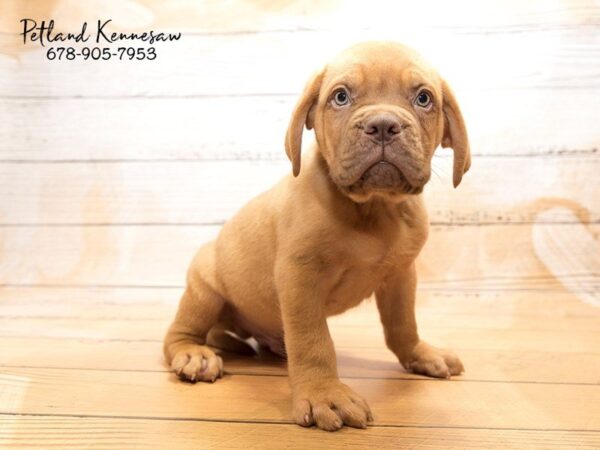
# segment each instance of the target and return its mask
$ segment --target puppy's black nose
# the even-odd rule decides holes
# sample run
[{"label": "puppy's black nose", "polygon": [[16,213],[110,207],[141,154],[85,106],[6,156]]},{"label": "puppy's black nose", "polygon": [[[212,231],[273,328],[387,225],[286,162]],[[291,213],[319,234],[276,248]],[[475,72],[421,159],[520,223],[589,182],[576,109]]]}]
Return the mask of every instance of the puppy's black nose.
[{"label": "puppy's black nose", "polygon": [[392,113],[378,113],[368,118],[365,122],[363,130],[364,133],[374,139],[382,143],[386,143],[392,140],[395,136],[401,132],[401,125],[397,118]]}]

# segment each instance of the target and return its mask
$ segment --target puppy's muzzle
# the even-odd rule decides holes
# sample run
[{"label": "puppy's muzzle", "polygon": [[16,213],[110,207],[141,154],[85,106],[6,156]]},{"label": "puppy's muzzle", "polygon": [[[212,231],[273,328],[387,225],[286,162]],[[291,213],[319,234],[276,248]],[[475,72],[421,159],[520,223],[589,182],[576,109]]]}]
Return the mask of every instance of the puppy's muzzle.
[{"label": "puppy's muzzle", "polygon": [[376,111],[363,118],[361,127],[362,135],[359,139],[366,143],[361,147],[369,153],[363,156],[363,167],[359,182],[361,188],[370,188],[392,190],[409,193],[418,193],[422,191],[423,183],[413,177],[407,177],[411,170],[409,156],[410,152],[409,148],[411,139],[403,134],[410,133],[409,124],[403,121],[403,117],[390,111]]}]

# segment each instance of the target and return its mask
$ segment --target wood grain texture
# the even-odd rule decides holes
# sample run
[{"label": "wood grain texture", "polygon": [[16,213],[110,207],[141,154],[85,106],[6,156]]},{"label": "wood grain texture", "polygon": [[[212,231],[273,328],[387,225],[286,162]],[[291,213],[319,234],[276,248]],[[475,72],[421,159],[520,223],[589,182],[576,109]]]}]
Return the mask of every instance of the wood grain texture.
[{"label": "wood grain texture", "polygon": [[[402,28],[424,33],[434,29],[447,29],[468,32],[502,32],[535,29],[589,27],[600,24],[600,14],[595,4],[587,0],[572,0],[549,3],[543,0],[523,2],[515,0],[491,0],[484,5],[474,4],[468,0],[457,0],[450,5],[434,0],[426,0],[401,6],[403,14],[380,15],[380,8],[384,6],[390,11],[390,4],[384,0],[372,0],[373,9],[365,10],[361,1],[351,0],[342,2],[305,0],[287,1],[235,2],[236,14],[232,14],[231,5],[215,0],[210,0],[200,4],[192,0],[165,3],[159,0],[132,1],[121,4],[98,4],[90,2],[81,8],[72,8],[67,0],[44,0],[33,3],[24,3],[17,0],[8,0],[2,3],[0,26],[0,33],[20,33],[19,19],[23,17],[42,17],[53,13],[61,18],[56,31],[66,31],[95,15],[107,15],[116,19],[114,25],[117,30],[138,30],[149,26],[161,30],[176,28],[199,34],[245,33],[267,31],[291,32],[304,29],[333,28],[363,28],[376,21],[383,28]],[[414,18],[425,12],[429,13],[427,21],[415,22]]]},{"label": "wood grain texture", "polygon": [[[600,244],[595,236],[588,233],[584,227],[573,226],[569,229],[569,233],[556,229],[552,231],[534,226],[533,233],[533,241],[536,254],[553,273],[557,274],[563,285],[569,289],[581,290],[582,286],[578,285],[577,280],[569,280],[566,274],[576,272],[589,267],[600,267]],[[600,307],[600,297],[594,288],[585,294],[579,296],[587,303],[596,307]],[[583,251],[578,251],[573,248],[578,245]],[[543,220],[543,215],[550,212],[540,215],[541,222]]]},{"label": "wood grain texture", "polygon": [[[268,33],[212,35],[185,35],[179,42],[157,45],[158,62],[149,69],[148,64],[111,59],[95,65],[93,61],[48,61],[37,43],[24,45],[19,57],[0,55],[0,77],[10,80],[0,86],[0,97],[87,97],[202,96],[284,94],[299,93],[311,72],[319,68],[334,54],[353,43],[373,39],[392,39],[413,46],[437,67],[459,94],[468,89],[583,89],[597,91],[600,71],[595,59],[600,48],[600,38],[596,27],[567,30],[560,29],[524,31],[516,33],[480,33],[475,40],[472,33],[453,33],[446,30],[430,30],[415,35],[414,29],[393,28],[384,31],[380,27],[354,30],[307,31],[292,33]],[[0,46],[9,47],[17,45],[13,36],[0,35]],[[108,78],[122,80],[118,83],[104,83]]]},{"label": "wood grain texture", "polygon": [[[44,314],[44,308],[36,308],[33,314],[31,304],[23,301],[18,306],[5,301],[0,306],[0,323],[4,332],[11,330],[22,335],[34,330],[45,331],[38,323],[47,323],[48,330],[77,329],[91,332],[97,327],[108,332],[123,333],[118,335],[109,334],[110,338],[121,337],[132,340],[137,336],[141,339],[153,339],[160,338],[161,326],[168,326],[168,320],[176,310],[178,298],[174,297],[168,305],[152,304],[141,305],[136,303],[101,308],[95,307],[93,311],[83,311],[87,307],[96,306],[93,301],[89,301],[85,298],[77,302],[53,302],[56,311]],[[516,310],[509,314],[489,314],[484,311],[477,312],[472,308],[460,309],[458,304],[451,313],[441,313],[433,306],[420,308],[421,319],[420,324],[425,329],[503,330],[509,328],[527,331],[545,331],[568,332],[574,328],[581,332],[600,333],[600,315],[595,307],[584,308],[590,314],[573,316],[545,315],[535,310],[535,303],[526,301],[520,310]],[[347,313],[329,318],[330,323],[346,329],[372,328],[376,330],[380,327],[379,318],[374,302],[371,297]],[[523,311],[530,311],[530,314],[518,315]],[[545,304],[550,306],[553,302],[545,300]],[[456,292],[455,296],[465,294]],[[65,309],[70,313],[64,314]]]},{"label": "wood grain texture", "polygon": [[[77,226],[73,227],[0,227],[0,283],[11,285],[66,285],[176,287],[183,285],[189,262],[201,244],[216,236],[219,226],[129,226],[125,227]],[[508,290],[559,289],[564,286],[536,255],[531,239],[532,227],[528,225],[491,225],[482,227],[435,226],[431,228],[430,237],[418,261],[419,275],[422,287],[444,292],[457,289],[472,292]],[[595,267],[585,267],[578,272],[570,272],[567,277],[576,278],[586,290],[597,289],[599,278]],[[595,236],[600,232],[600,225],[589,225],[585,231]],[[542,228],[562,225],[538,224]],[[579,247],[578,251],[586,253],[587,249]]]},{"label": "wood grain texture", "polygon": [[[158,309],[162,318],[148,318],[136,317],[137,306],[123,312],[124,317],[117,316],[85,318],[76,315],[51,317],[1,315],[0,319],[1,331],[7,335],[24,336],[41,336],[48,335],[60,337],[103,338],[130,340],[160,340],[169,324],[168,319],[175,314],[176,306],[170,308]],[[493,331],[511,329],[521,331],[555,332],[559,334],[572,332],[574,328],[584,334],[599,333],[600,317],[546,318],[542,321],[529,317],[520,318],[514,317],[467,314],[461,315],[459,310],[452,316],[421,314],[420,326],[424,330],[440,330],[444,332],[455,330],[482,330]],[[364,333],[365,340],[360,340],[366,345],[370,345],[367,338],[372,337],[379,343],[380,326],[377,314],[372,304],[368,307],[360,308],[351,315],[337,316],[329,319],[330,323],[343,329],[342,335],[351,334],[354,330]],[[356,315],[362,320],[357,321]],[[373,330],[362,330],[366,328]]]},{"label": "wood grain texture", "polygon": [[[103,439],[93,441],[102,447],[136,445],[146,441],[134,431],[144,423],[159,421],[164,427],[163,435],[177,435],[168,442],[179,443],[179,439],[205,439],[214,445],[222,441],[224,432],[230,439],[240,424],[251,423],[254,429],[265,426],[290,427],[285,436],[303,433],[297,442],[316,442],[311,432],[287,424],[288,397],[284,363],[267,355],[257,359],[228,355],[225,359],[227,378],[214,385],[189,386],[172,379],[162,364],[159,339],[151,340],[161,319],[149,322],[118,319],[130,317],[144,301],[153,301],[153,290],[145,289],[113,312],[119,317],[102,318],[102,311],[92,308],[90,320],[66,320],[62,318],[28,319],[15,323],[13,315],[1,323],[0,330],[7,330],[6,324],[13,324],[25,337],[0,338],[0,368],[1,390],[3,413],[18,409],[23,416],[2,415],[0,419],[3,442],[11,446],[27,446],[38,441],[22,438],[34,428],[36,435],[66,447],[88,444],[71,425],[47,428],[45,420],[58,420],[68,425],[72,419],[116,421],[121,424],[86,432],[92,437],[101,432]],[[521,311],[507,317],[459,317],[456,330],[431,332],[430,327],[452,319],[423,310],[426,335],[457,347],[468,368],[467,374],[449,382],[423,379],[403,372],[374,331],[376,319],[372,303],[332,321],[341,374],[345,381],[366,394],[377,412],[377,423],[367,433],[394,428],[397,442],[411,442],[412,430],[427,429],[433,437],[428,441],[432,447],[440,447],[442,437],[456,432],[457,445],[463,448],[481,443],[479,432],[489,433],[489,438],[508,445],[559,444],[585,448],[595,445],[597,432],[582,432],[580,421],[586,427],[596,426],[586,414],[596,414],[599,357],[593,339],[584,333],[581,320],[594,324],[590,317],[549,318],[529,293],[520,303]],[[113,292],[70,288],[65,302],[85,305],[87,291],[94,293],[98,300],[113,301],[121,296],[124,290]],[[179,424],[193,422],[197,431],[216,424],[220,427],[196,437],[178,429]],[[56,295],[53,290],[37,288],[28,301],[40,301]],[[486,327],[507,327],[505,334],[479,330],[475,336],[468,330],[472,325]],[[5,317],[17,303],[0,296],[0,316]],[[111,336],[116,336],[129,329],[137,340],[112,342]],[[92,316],[96,313],[96,322],[111,324],[99,340]],[[68,340],[42,339],[41,333],[60,331]],[[355,443],[362,438],[345,429],[336,442],[350,438]],[[165,317],[168,306],[164,301],[152,306]],[[557,333],[561,320],[571,330],[566,334]],[[546,324],[548,332],[524,332],[520,329],[535,330]],[[573,371],[571,364],[585,364],[586,371]],[[246,445],[254,441],[245,434],[237,438]],[[18,288],[3,288],[5,296]],[[234,401],[239,407],[233,410],[227,405]],[[575,404],[585,413],[572,412]],[[546,297],[540,300],[550,307],[551,301]],[[384,434],[384,442],[397,444]],[[266,446],[260,438],[256,446]],[[487,343],[496,348],[481,348]],[[568,426],[569,431],[554,431]],[[545,438],[536,437],[543,430]]]},{"label": "wood grain texture", "polygon": [[[460,301],[464,293],[432,299],[425,293],[418,300],[426,305],[417,309],[421,334],[437,344],[451,346],[459,352],[469,371],[459,380],[478,381],[599,384],[600,354],[593,342],[597,341],[600,328],[600,311],[562,295],[558,306],[579,306],[583,315],[577,315],[574,310],[564,310],[561,316],[556,302],[545,294],[538,299],[530,293],[523,295],[503,293],[504,299],[494,301],[474,298]],[[71,299],[55,300],[48,304],[47,312],[24,297],[2,298],[0,302],[0,366],[52,368],[165,372],[161,350],[161,339],[176,308],[176,296],[169,303],[154,300],[111,303],[111,290],[104,290],[95,301],[90,289],[70,289],[80,294]],[[347,313],[329,320],[336,343],[340,373],[349,378],[410,379],[416,377],[402,371],[394,356],[385,348],[377,312],[373,302],[366,302]],[[285,362],[263,353],[258,359],[226,354],[225,359],[227,373],[286,376]],[[572,363],[583,364],[587,370],[574,372]],[[127,359],[116,365],[115,355],[128,354]],[[440,305],[445,301],[454,304],[452,309],[441,310]],[[52,293],[53,289],[36,287],[35,291]],[[502,310],[503,303],[512,303],[512,308]]]},{"label": "wood grain texture", "polygon": [[122,418],[41,416],[0,417],[0,442],[8,446],[21,449],[55,446],[66,449],[83,448],[113,448],[120,449],[157,448],[165,449],[198,448],[301,449],[312,448],[317,445],[332,449],[346,449],[350,444],[359,448],[375,447],[384,449],[405,448],[482,449],[494,445],[504,449],[561,449],[567,446],[572,449],[596,449],[600,444],[600,433],[583,431],[569,432],[538,430],[510,430],[466,429],[442,427],[371,427],[367,430],[345,429],[335,434],[302,429],[290,424],[259,423],[253,422],[225,423],[189,420],[176,420],[154,419],[150,421],[136,418]]},{"label": "wood grain texture", "polygon": [[[26,224],[221,224],[252,198],[272,186],[291,171],[289,161],[173,161],[160,164],[145,162],[126,162],[50,164],[0,164],[0,223],[13,225]],[[425,191],[424,196],[432,224],[475,224],[552,222],[600,222],[600,178],[596,176],[600,169],[600,158],[596,156],[527,158],[513,157],[494,157],[475,159],[472,170],[465,176],[459,189],[453,190],[451,183],[451,156],[440,157],[433,161],[434,174]]]},{"label": "wood grain texture", "polygon": [[[72,318],[109,320],[113,318],[151,320],[165,319],[165,308],[174,311],[183,292],[183,286],[163,287],[158,288],[129,286],[123,287],[69,286],[36,286],[0,287],[0,315],[13,318]],[[569,291],[559,283],[550,284],[548,279],[541,279],[536,287],[531,279],[528,285],[499,285],[494,288],[477,290],[471,286],[477,280],[457,280],[450,286],[439,283],[423,281],[418,287],[417,307],[423,314],[450,318],[455,315],[478,317],[489,316],[493,311],[493,318],[500,320],[527,318],[547,319],[568,318],[587,321],[600,317],[600,309],[582,302],[575,293]],[[351,310],[372,317],[373,311],[367,302]]]},{"label": "wood grain texture", "polygon": [[[97,98],[5,99],[0,104],[0,116],[5,118],[0,124],[0,161],[32,161],[165,160],[192,160],[287,159],[283,150],[283,137],[296,99],[295,95],[282,96],[151,98],[140,98],[130,101]],[[600,95],[583,89],[557,90],[552,91],[532,89],[509,93],[490,88],[460,92],[458,97],[469,129],[472,150],[475,156],[499,155],[540,156],[563,154],[599,154],[600,135],[593,132],[596,112],[600,107]],[[312,140],[312,133],[306,133],[305,143]],[[542,110],[545,114],[531,114]]]},{"label": "wood grain texture", "polygon": [[[289,389],[287,380],[279,377],[236,375],[227,376],[215,384],[202,384],[192,385],[180,382],[174,374],[169,375],[166,383],[164,373],[147,372],[141,377],[133,377],[130,372],[73,371],[58,369],[3,368],[0,379],[7,391],[27,385],[26,395],[17,409],[6,404],[0,407],[1,413],[49,414],[59,410],[64,414],[111,415],[170,418],[185,417],[200,419],[273,421],[289,423]],[[600,390],[597,386],[581,385],[553,385],[551,397],[547,386],[535,384],[482,383],[463,383],[425,380],[396,380],[346,379],[347,384],[365,396],[374,411],[376,425],[435,426],[503,428],[527,428],[538,429],[596,431],[600,430]]]},{"label": "wood grain texture", "polygon": [[[578,352],[587,353],[598,352],[598,346],[596,342],[600,337],[596,328],[573,331],[576,322],[570,328],[554,329],[551,320],[546,321],[546,329],[530,329],[526,327],[468,327],[460,328],[460,324],[474,319],[468,318],[462,321],[447,320],[442,327],[433,326],[425,321],[421,329],[421,334],[435,345],[485,351],[497,351],[520,350],[543,351],[550,348],[559,353],[566,353],[576,348]],[[117,320],[105,321],[78,319],[58,319],[54,320],[42,319],[0,319],[1,330],[4,337],[23,337],[34,336],[56,341],[69,340],[103,340],[129,342],[161,342],[169,325],[169,321],[121,321]],[[373,349],[385,349],[382,328],[377,322],[369,326],[347,327],[339,325],[332,328],[331,335],[340,348],[350,348],[368,353]],[[352,339],[352,334],[360,334],[361,339]],[[173,311],[165,317],[175,316]]]},{"label": "wood grain texture", "polygon": [[[4,367],[21,368],[56,368],[77,371],[81,369],[103,371],[113,371],[118,370],[143,373],[148,371],[169,374],[162,358],[162,342],[143,340],[131,341],[74,337],[61,339],[46,339],[42,337],[17,337],[1,336],[0,341],[0,373]],[[502,347],[497,345],[495,349],[452,347],[458,352],[468,371],[458,380],[462,382],[481,382],[559,384],[589,384],[598,385],[600,381],[600,355],[597,351],[587,352],[572,347],[559,349]],[[366,351],[352,348],[352,336],[348,334],[348,340],[338,339],[336,350],[339,374],[344,378],[401,379],[424,379],[419,376],[404,371],[393,354],[383,346],[377,345]],[[236,375],[263,375],[287,377],[286,362],[264,354],[259,357],[247,357],[224,353],[225,373]],[[114,355],[126,355],[117,366]],[[587,370],[572,370],[576,365],[584,366]],[[495,337],[503,338],[497,332]],[[440,341],[441,345],[450,343]]]}]

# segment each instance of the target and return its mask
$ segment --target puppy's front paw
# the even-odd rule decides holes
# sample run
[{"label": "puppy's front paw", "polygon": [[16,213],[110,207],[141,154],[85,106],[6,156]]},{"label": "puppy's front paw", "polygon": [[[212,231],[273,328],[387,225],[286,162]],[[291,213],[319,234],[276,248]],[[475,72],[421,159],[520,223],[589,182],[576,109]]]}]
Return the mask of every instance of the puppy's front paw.
[{"label": "puppy's front paw", "polygon": [[205,346],[193,344],[189,344],[177,351],[171,363],[171,367],[181,379],[193,382],[200,381],[213,382],[223,374],[223,363],[221,357],[217,355],[209,348]]},{"label": "puppy's front paw", "polygon": [[449,350],[441,349],[432,346],[422,341],[420,341],[412,350],[407,357],[402,359],[401,362],[406,369],[418,374],[441,378],[448,378],[453,375],[460,375],[464,370],[463,364],[455,353]]},{"label": "puppy's front paw", "polygon": [[366,401],[347,386],[338,380],[318,381],[302,384],[294,388],[293,405],[293,413],[295,422],[302,426],[310,426],[315,424],[318,428],[328,431],[336,431],[346,425],[357,428],[366,428],[368,422],[373,420],[370,409]]}]

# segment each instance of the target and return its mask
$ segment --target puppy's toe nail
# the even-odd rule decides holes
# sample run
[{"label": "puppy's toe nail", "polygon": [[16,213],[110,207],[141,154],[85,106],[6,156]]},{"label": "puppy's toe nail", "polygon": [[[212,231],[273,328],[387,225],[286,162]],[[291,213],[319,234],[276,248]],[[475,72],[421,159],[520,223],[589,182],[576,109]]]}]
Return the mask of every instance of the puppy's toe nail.
[{"label": "puppy's toe nail", "polygon": [[308,425],[310,422],[310,418],[309,414],[305,414],[304,417],[304,423]]},{"label": "puppy's toe nail", "polygon": [[365,429],[367,428],[367,424],[365,423],[361,423],[357,425],[356,428]]},{"label": "puppy's toe nail", "polygon": [[335,430],[340,429],[342,428],[344,424],[341,418],[338,418],[333,424],[333,426]]}]

